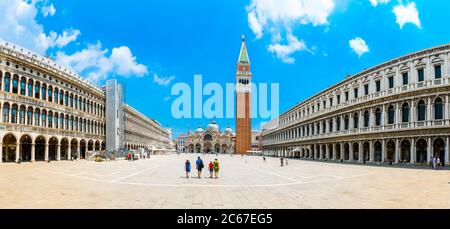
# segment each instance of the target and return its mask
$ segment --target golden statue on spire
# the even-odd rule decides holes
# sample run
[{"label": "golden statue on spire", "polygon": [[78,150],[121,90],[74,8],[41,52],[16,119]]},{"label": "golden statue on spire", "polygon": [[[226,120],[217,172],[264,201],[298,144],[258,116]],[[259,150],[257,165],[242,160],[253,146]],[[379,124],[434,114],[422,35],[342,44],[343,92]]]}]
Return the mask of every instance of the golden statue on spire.
[{"label": "golden statue on spire", "polygon": [[242,34],[242,39],[243,43],[245,40],[245,36],[246,35]]}]

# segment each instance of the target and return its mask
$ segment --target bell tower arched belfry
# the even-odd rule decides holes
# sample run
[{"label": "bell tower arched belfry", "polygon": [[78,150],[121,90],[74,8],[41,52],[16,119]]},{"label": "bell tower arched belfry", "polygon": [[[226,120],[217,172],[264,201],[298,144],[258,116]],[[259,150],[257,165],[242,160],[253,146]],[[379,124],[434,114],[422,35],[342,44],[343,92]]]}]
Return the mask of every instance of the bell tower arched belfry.
[{"label": "bell tower arched belfry", "polygon": [[245,38],[243,34],[242,39],[242,43],[240,51],[237,65],[236,78],[236,139],[235,152],[238,154],[245,154],[251,150],[251,84],[252,76],[251,72],[250,63],[245,42]]}]

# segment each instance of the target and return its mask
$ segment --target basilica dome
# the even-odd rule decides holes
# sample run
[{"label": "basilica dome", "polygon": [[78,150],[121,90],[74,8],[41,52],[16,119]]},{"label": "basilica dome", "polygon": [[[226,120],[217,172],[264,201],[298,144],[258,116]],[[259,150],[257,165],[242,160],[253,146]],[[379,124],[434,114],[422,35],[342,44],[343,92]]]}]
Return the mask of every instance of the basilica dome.
[{"label": "basilica dome", "polygon": [[219,127],[215,121],[212,121],[209,125],[208,123],[207,129],[211,131],[217,131],[217,132],[219,131]]}]

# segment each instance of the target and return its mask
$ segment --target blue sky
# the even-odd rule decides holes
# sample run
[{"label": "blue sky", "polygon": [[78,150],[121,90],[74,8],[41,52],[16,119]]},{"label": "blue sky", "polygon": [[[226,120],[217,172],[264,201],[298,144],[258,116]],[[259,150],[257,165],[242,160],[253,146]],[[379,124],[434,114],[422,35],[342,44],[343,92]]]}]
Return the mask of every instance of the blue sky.
[{"label": "blue sky", "polygon": [[[174,129],[174,135],[205,125],[211,120],[205,119],[174,119],[171,114],[171,104],[176,97],[170,96],[171,86],[179,81],[193,85],[193,74],[202,74],[204,83],[215,82],[222,84],[234,82],[236,64],[241,43],[241,34],[245,34],[248,51],[252,65],[253,81],[257,83],[280,83],[280,113],[299,102],[340,81],[348,74],[353,74],[393,58],[418,50],[450,42],[450,31],[446,27],[450,19],[446,16],[450,8],[450,1],[432,0],[363,0],[359,1],[343,0],[256,0],[230,1],[194,0],[190,1],[174,0],[93,1],[67,0],[61,1],[39,0],[0,0],[0,19],[6,23],[0,28],[0,38],[11,41],[45,55],[50,55],[61,64],[70,65],[82,75],[100,84],[106,79],[116,78],[125,85],[127,102],[148,116]],[[229,125],[234,129],[234,119],[217,119],[222,128]],[[256,130],[264,120],[255,118],[252,124]]]}]

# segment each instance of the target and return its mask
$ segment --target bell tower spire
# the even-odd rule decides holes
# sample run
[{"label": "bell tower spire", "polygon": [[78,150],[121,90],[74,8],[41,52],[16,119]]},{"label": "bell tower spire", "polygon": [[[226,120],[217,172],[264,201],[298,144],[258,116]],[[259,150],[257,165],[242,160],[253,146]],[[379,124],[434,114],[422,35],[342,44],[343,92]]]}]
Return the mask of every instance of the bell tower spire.
[{"label": "bell tower spire", "polygon": [[236,139],[235,152],[238,154],[245,154],[249,151],[251,151],[251,86],[252,74],[250,70],[250,61],[249,59],[245,41],[245,37],[246,36],[242,35],[242,42],[238,60],[237,64],[236,77]]}]

